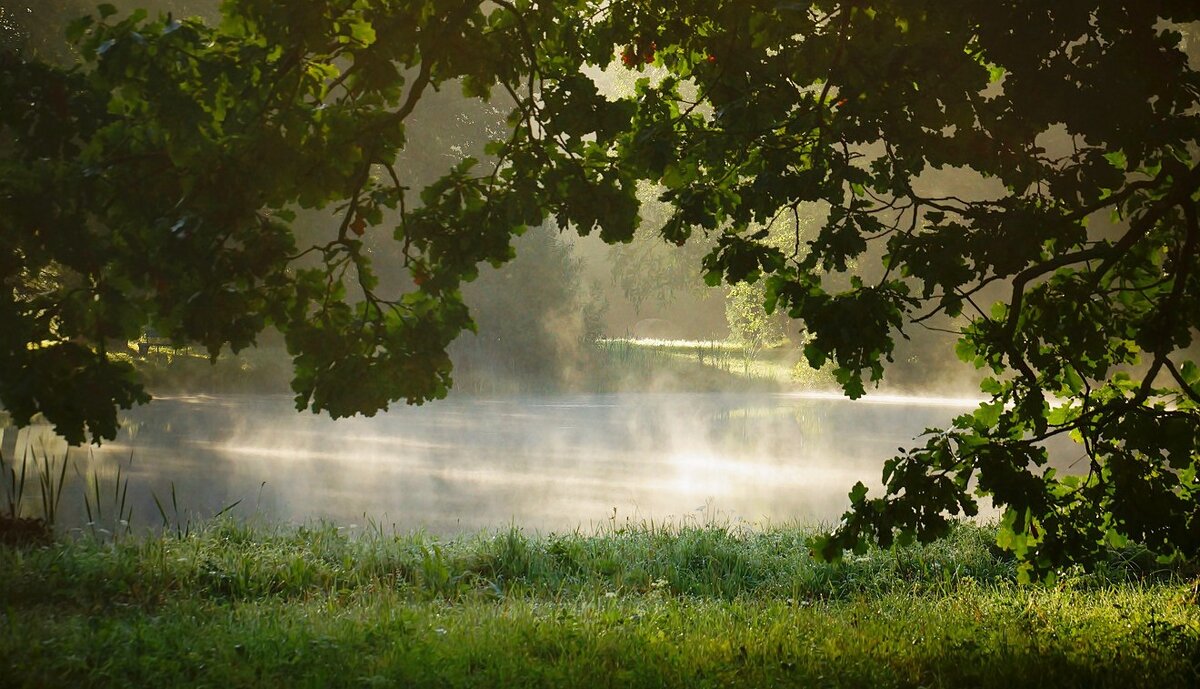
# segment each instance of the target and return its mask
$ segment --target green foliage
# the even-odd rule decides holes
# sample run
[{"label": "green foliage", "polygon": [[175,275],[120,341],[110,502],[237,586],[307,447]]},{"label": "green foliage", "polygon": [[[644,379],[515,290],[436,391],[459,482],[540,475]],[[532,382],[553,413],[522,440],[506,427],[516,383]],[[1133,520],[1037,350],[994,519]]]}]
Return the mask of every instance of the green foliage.
[{"label": "green foliage", "polygon": [[769,314],[762,308],[765,297],[762,283],[743,283],[734,284],[729,290],[726,301],[726,319],[730,329],[731,337],[744,346],[748,354],[753,354],[765,348],[779,344],[787,339],[787,329],[792,324],[785,318],[780,318],[778,314]]},{"label": "green foliage", "polygon": [[[1106,543],[1132,538],[1167,559],[1200,554],[1200,416],[1193,334],[1200,321],[1198,116],[1200,77],[1182,42],[1200,19],[1196,2],[955,3],[932,12],[924,1],[757,3],[722,1],[399,2],[394,0],[226,0],[220,26],[136,14],[81,21],[72,27],[85,66],[68,72],[6,54],[0,67],[0,279],[0,400],[20,424],[41,411],[72,441],[113,436],[116,408],[146,400],[131,368],[107,357],[107,342],[132,340],[148,323],[173,340],[242,349],[268,324],[284,333],[293,359],[297,407],[344,415],[440,397],[451,382],[447,344],[472,322],[460,294],[480,263],[509,260],[512,236],[547,219],[612,242],[628,241],[638,226],[638,189],[657,184],[669,212],[657,233],[674,244],[701,233],[712,248],[702,262],[708,284],[764,281],[765,304],[803,322],[810,366],[826,364],[851,398],[882,378],[907,328],[944,319],[960,328],[959,357],[990,373],[985,405],[887,463],[881,498],[856,488],[851,512],[817,550],[830,558],[873,540],[928,540],[946,533],[951,515],[976,512],[983,497],[1005,510],[1000,543],[1021,557],[1025,576],[1046,576],[1069,562],[1093,562]],[[417,192],[396,172],[407,146],[405,123],[426,90],[455,82],[471,97],[506,99],[508,129],[478,159],[465,156]],[[414,288],[383,295],[365,241],[393,236]],[[821,225],[790,251],[770,241],[773,225],[806,205],[824,209]],[[1086,476],[1060,476],[1047,470],[1043,441],[1059,434],[1077,439]],[[290,223],[295,208],[332,209],[338,218],[313,247],[302,246]],[[583,68],[647,70],[629,95],[604,97]]]},{"label": "green foliage", "polygon": [[[0,399],[19,424],[41,411],[72,443],[114,436],[117,409],[148,400],[129,365],[108,357],[109,342],[134,340],[149,323],[171,341],[199,343],[214,357],[224,348],[243,349],[269,324],[283,332],[294,362],[297,405],[339,416],[382,409],[395,399],[417,402],[444,395],[451,380],[447,344],[471,323],[458,288],[479,262],[509,259],[511,234],[545,219],[530,188],[538,165],[507,166],[479,175],[468,158],[412,198],[392,167],[404,141],[404,122],[425,90],[456,78],[490,85],[502,77],[496,62],[476,59],[482,53],[519,65],[515,28],[497,29],[478,7],[465,5],[450,12],[419,4],[229,2],[221,26],[136,13],[120,20],[107,11],[71,26],[86,68],[68,72],[6,54],[0,73],[6,97],[0,108],[7,155],[1,165],[4,249],[0,272],[13,289],[0,296],[0,313],[7,324],[0,356]],[[362,236],[392,209],[402,210],[394,233],[416,290],[382,296]],[[339,218],[313,247],[297,246],[290,224],[294,208],[333,208]],[[49,273],[59,278],[38,290],[29,276]]]},{"label": "green foliage", "polygon": [[[793,332],[795,325],[783,309],[777,309],[778,297],[773,290],[778,283],[770,280],[747,279],[735,282],[730,286],[726,304],[726,319],[732,337],[743,344],[749,351],[754,352],[798,337],[798,333]],[[797,207],[791,209],[791,213],[774,218],[765,230],[760,230],[753,236],[766,246],[794,256],[799,254],[802,240],[806,239],[813,220],[808,211],[802,219]],[[712,282],[719,280],[723,273],[717,271],[712,274]]]}]

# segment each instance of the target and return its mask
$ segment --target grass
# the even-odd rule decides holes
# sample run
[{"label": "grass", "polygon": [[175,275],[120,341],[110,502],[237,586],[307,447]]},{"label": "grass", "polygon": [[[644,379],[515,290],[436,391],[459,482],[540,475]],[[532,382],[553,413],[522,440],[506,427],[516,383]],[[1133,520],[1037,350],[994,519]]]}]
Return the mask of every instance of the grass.
[{"label": "grass", "polygon": [[[798,387],[834,387],[830,371],[809,369],[796,348],[784,345],[751,351],[733,341],[603,338],[583,344],[559,361],[541,361],[542,368],[531,368],[507,352],[479,352],[456,359],[455,392],[482,395],[529,394],[560,392],[667,391],[773,391]],[[158,394],[189,392],[224,393],[289,392],[290,361],[282,349],[268,347],[247,349],[236,354],[224,353],[214,364],[200,348],[156,345],[143,355],[135,353],[136,343],[131,343],[127,351],[110,354],[111,358],[132,364],[148,388]]]},{"label": "grass", "polygon": [[794,348],[784,347],[764,349],[752,354],[741,344],[725,341],[707,341],[608,338],[598,340],[593,344],[594,370],[590,376],[592,385],[602,390],[634,390],[647,389],[703,391],[769,391],[789,388],[801,384],[806,386],[831,385],[831,379],[797,362],[799,354]]},{"label": "grass", "polygon": [[321,525],[291,529],[217,519],[188,534],[102,542],[88,537],[39,547],[0,548],[0,686],[405,686],[416,687],[995,686],[1195,686],[1200,679],[1200,610],[1187,572],[1159,569],[1136,549],[1118,552],[1094,573],[1067,573],[1054,588],[1016,585],[1013,563],[994,549],[991,530],[962,524],[947,541],[910,548],[872,551],[838,565],[816,562],[804,554],[805,529],[790,527],[750,529],[692,523],[672,526],[614,523],[593,534],[528,535],[516,529],[445,539]]}]

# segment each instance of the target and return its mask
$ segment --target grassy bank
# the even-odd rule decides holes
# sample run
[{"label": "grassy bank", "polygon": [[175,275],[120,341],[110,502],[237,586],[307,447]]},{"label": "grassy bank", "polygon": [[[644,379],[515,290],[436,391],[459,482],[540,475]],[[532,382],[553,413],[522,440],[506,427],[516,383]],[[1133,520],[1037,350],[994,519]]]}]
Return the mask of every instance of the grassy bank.
[{"label": "grassy bank", "polygon": [[101,542],[85,540],[32,548],[0,548],[0,686],[619,686],[623,687],[784,686],[1195,686],[1200,679],[1200,611],[1187,572],[1158,570],[1135,551],[1119,553],[1095,574],[1067,574],[1056,588],[1017,586],[1011,562],[993,551],[988,530],[962,526],[949,541],[910,549],[871,552],[839,566],[815,562],[803,554],[804,532],[798,529],[737,530],[723,527],[626,525],[591,535],[528,536],[516,530],[441,541],[417,534],[396,536],[377,530],[355,535],[333,527],[280,529],[220,521],[188,536]]},{"label": "grassy bank", "polygon": [[800,363],[800,352],[794,348],[780,347],[750,351],[737,342],[610,338],[598,340],[592,345],[593,370],[590,375],[590,385],[601,390],[645,390],[734,391],[738,392],[773,391],[801,386],[829,388],[833,385],[832,377],[822,372],[815,371]]},{"label": "grassy bank", "polygon": [[[495,395],[564,392],[667,391],[774,391],[798,386],[830,388],[834,383],[827,372],[814,371],[801,362],[799,351],[788,346],[749,351],[735,342],[606,338],[582,344],[562,356],[562,360],[544,360],[534,369],[500,352],[473,351],[469,356],[459,352],[455,360],[454,391],[460,394]],[[134,366],[150,390],[159,394],[202,393],[290,392],[290,360],[281,347],[250,348],[237,354],[224,353],[214,364],[201,349],[157,347],[142,355],[135,354],[131,351],[111,355]]]}]

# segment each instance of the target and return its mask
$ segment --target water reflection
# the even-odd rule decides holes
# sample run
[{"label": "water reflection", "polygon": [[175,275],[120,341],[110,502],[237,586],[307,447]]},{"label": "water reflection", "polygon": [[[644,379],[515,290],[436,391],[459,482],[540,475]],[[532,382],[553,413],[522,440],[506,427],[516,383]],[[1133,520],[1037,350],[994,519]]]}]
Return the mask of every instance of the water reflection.
[{"label": "water reflection", "polygon": [[[509,398],[500,400],[454,399],[419,407],[402,407],[376,417],[339,420],[295,412],[286,397],[237,396],[161,399],[131,414],[119,439],[98,449],[71,451],[77,470],[65,493],[60,521],[78,524],[86,522],[81,491],[113,483],[118,465],[129,479],[128,498],[137,525],[152,526],[159,521],[154,495],[165,505],[173,484],[180,508],[195,516],[208,516],[241,498],[236,514],[259,512],[274,520],[329,518],[345,524],[368,518],[405,530],[421,528],[437,533],[514,524],[541,530],[587,529],[612,515],[661,520],[703,511],[750,521],[829,520],[845,510],[847,490],[857,479],[876,486],[881,462],[927,427],[942,425],[971,404],[970,400],[879,399],[874,403],[852,403],[834,395],[613,394]],[[60,453],[63,447],[43,428],[16,439]]]}]

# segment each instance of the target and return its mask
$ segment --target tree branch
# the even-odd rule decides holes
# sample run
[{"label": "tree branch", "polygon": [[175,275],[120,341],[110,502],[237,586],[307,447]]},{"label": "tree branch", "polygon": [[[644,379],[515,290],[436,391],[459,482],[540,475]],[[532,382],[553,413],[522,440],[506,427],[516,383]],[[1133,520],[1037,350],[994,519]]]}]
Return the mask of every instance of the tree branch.
[{"label": "tree branch", "polygon": [[1138,219],[1128,232],[1112,247],[1109,254],[1093,273],[1091,287],[1092,291],[1098,286],[1103,277],[1134,245],[1148,234],[1169,209],[1175,206],[1188,203],[1192,195],[1200,185],[1200,163],[1174,182],[1169,193],[1149,211]]},{"label": "tree branch", "polygon": [[1194,402],[1200,404],[1200,393],[1187,382],[1172,361],[1168,358],[1164,358],[1164,365],[1176,381],[1187,396]]}]

